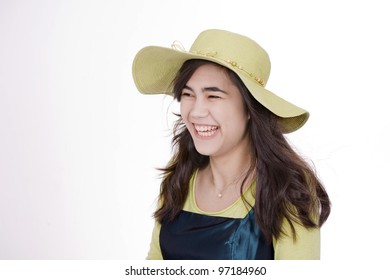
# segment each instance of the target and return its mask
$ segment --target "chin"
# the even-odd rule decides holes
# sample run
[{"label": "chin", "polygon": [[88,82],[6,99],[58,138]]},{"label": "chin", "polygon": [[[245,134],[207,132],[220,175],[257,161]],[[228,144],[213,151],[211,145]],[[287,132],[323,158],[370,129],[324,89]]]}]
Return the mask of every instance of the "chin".
[{"label": "chin", "polygon": [[210,149],[208,149],[204,147],[199,147],[195,146],[196,151],[200,154],[204,156],[211,156],[215,154],[215,151]]},{"label": "chin", "polygon": [[204,156],[212,156],[213,154],[213,153],[206,151],[204,151],[196,149],[198,153]]}]

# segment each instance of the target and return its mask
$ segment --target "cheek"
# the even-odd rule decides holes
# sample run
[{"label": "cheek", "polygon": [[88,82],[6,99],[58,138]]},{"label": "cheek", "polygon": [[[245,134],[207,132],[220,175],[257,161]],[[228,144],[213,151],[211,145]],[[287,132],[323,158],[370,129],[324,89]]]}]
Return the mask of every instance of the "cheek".
[{"label": "cheek", "polygon": [[249,121],[248,114],[245,113],[245,114],[241,111],[234,111],[236,112],[232,112],[232,113],[225,123],[228,127],[229,133],[231,133],[236,138],[241,138],[245,132],[246,132]]},{"label": "cheek", "polygon": [[188,118],[189,120],[189,115],[190,109],[188,105],[189,104],[181,103],[180,104],[180,114],[183,120],[187,127],[188,127],[189,123]]},{"label": "cheek", "polygon": [[188,113],[188,110],[186,105],[182,102],[180,104],[180,116],[181,114],[182,118],[187,117]]},{"label": "cheek", "polygon": [[244,133],[245,135],[246,129],[247,131],[248,120],[243,118],[239,118],[241,119],[232,119],[229,123],[229,129],[230,133],[236,137],[241,138]]},{"label": "cheek", "polygon": [[248,123],[249,118],[249,114],[242,108],[237,106],[230,106],[220,111],[221,114],[223,114],[225,119],[230,123],[235,125],[244,126]]}]

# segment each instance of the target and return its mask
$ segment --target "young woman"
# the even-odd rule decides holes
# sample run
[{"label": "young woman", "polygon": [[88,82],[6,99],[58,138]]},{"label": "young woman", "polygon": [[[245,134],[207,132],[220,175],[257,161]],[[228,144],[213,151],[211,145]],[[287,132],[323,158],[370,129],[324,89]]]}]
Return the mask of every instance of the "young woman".
[{"label": "young woman", "polygon": [[133,61],[133,78],[141,93],[171,93],[180,103],[180,116],[174,128],[173,144],[175,148],[173,157],[166,167],[162,169],[163,177],[158,208],[155,213],[156,223],[153,232],[148,259],[320,259],[320,228],[330,214],[330,201],[324,188],[310,167],[291,147],[283,135],[298,129],[307,121],[309,114],[304,110],[286,101],[264,88],[269,75],[270,63],[267,53],[255,42],[245,36],[221,30],[206,30],[199,35],[189,52],[175,48],[146,47],[139,52]]}]

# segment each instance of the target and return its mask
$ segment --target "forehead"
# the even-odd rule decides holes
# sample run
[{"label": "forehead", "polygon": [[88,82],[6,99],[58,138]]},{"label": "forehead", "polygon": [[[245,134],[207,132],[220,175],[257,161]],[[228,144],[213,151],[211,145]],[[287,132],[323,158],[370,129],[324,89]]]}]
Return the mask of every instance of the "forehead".
[{"label": "forehead", "polygon": [[220,84],[233,85],[233,82],[229,76],[227,71],[224,67],[212,64],[206,64],[198,67],[191,76],[186,84],[199,83],[203,84],[207,83],[216,84],[222,85]]}]

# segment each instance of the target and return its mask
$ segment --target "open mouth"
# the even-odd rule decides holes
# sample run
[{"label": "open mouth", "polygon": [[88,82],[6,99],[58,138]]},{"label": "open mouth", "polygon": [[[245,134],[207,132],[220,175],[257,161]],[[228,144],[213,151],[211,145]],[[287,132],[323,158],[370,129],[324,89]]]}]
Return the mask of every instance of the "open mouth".
[{"label": "open mouth", "polygon": [[202,125],[200,125],[194,124],[195,129],[198,135],[200,135],[202,137],[210,137],[214,135],[217,131],[218,130],[218,126]]}]

